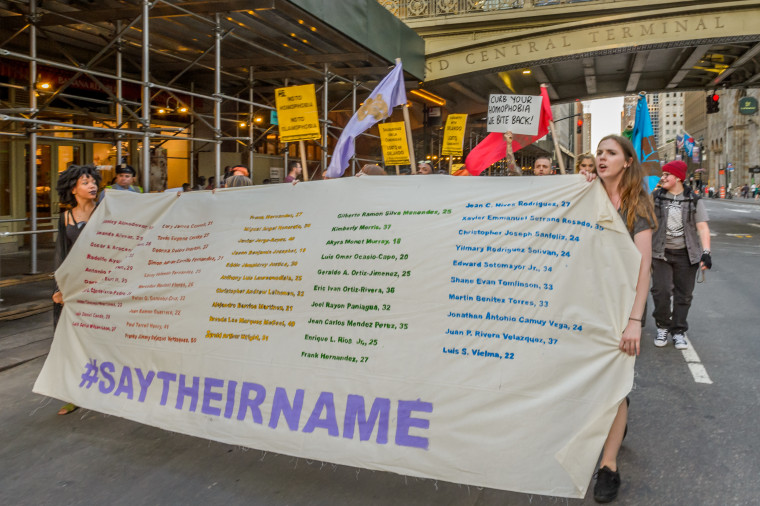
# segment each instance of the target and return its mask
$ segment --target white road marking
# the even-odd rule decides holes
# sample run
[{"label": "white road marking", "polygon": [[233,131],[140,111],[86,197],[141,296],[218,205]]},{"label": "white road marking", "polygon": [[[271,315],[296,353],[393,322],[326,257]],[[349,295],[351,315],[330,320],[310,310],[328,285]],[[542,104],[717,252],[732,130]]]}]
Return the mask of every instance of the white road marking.
[{"label": "white road marking", "polygon": [[707,384],[713,384],[713,383],[708,374],[691,342],[689,342],[689,348],[681,351],[695,382]]},{"label": "white road marking", "polygon": [[748,210],[738,209],[728,208],[729,211],[741,213],[749,213],[752,211]]},{"label": "white road marking", "polygon": [[750,223],[748,224],[751,226],[752,226],[760,228],[760,224]]}]

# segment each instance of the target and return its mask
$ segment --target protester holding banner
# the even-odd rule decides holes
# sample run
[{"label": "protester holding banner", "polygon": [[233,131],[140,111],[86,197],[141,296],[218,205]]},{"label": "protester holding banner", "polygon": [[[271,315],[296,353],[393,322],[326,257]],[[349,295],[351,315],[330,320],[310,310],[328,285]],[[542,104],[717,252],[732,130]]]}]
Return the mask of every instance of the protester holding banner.
[{"label": "protester holding banner", "polygon": [[418,163],[418,174],[423,175],[429,175],[433,173],[432,167],[430,163],[426,161],[422,161]]},{"label": "protester holding banner", "polygon": [[284,182],[288,183],[292,183],[301,175],[302,171],[301,163],[297,161],[292,161],[294,162],[290,162],[290,166],[288,175],[285,178]]},{"label": "protester holding banner", "polygon": [[374,164],[365,164],[357,174],[357,177],[362,175],[373,176],[384,176],[388,174],[383,168],[378,165]]},{"label": "protester holding banner", "polygon": [[233,187],[252,186],[253,184],[250,178],[244,175],[236,174],[229,177],[225,182],[225,187],[229,188]]},{"label": "protester holding banner", "polygon": [[534,162],[534,175],[539,176],[548,175],[552,175],[552,159],[548,156],[538,156]]},{"label": "protester holding banner", "polygon": [[[60,213],[56,246],[55,265],[56,269],[61,265],[86,224],[95,210],[101,176],[98,170],[93,165],[80,166],[71,164],[59,177],[56,189],[58,193],[60,203],[69,208]],[[54,304],[54,327],[57,327],[63,304],[63,295],[57,288],[52,297]],[[77,409],[75,405],[68,403],[59,410],[58,415],[65,415]]]},{"label": "protester holding banner", "polygon": [[[628,322],[622,334],[619,346],[620,350],[629,355],[638,355],[640,351],[640,341],[646,300],[650,282],[652,231],[657,225],[652,203],[643,185],[645,174],[631,142],[623,136],[610,135],[603,138],[597,149],[595,172],[598,176],[610,200],[618,211],[641,255],[635,298]],[[621,482],[616,460],[627,428],[628,399],[621,403],[604,445],[593,496],[597,502],[609,502],[616,499]],[[593,179],[593,175],[587,175],[587,179]]]},{"label": "protester holding banner", "polygon": [[595,161],[594,156],[589,153],[586,153],[579,156],[576,161],[575,168],[575,173],[588,172],[593,172],[595,165]]},{"label": "protester holding banner", "polygon": [[507,169],[508,175],[522,175],[522,169],[516,163],[516,159],[514,155],[513,144],[514,140],[513,138],[513,134],[511,131],[507,131],[503,136],[504,138],[506,149],[506,159]]}]

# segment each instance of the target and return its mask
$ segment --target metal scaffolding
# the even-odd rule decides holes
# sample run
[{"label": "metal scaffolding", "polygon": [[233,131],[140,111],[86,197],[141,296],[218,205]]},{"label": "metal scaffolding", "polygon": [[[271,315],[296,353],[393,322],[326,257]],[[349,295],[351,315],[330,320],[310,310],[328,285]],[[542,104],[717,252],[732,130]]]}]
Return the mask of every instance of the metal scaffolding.
[{"label": "metal scaffolding", "polygon": [[[188,174],[192,179],[197,171],[196,155],[213,144],[214,174],[218,185],[222,176],[222,154],[228,141],[243,146],[252,175],[257,143],[274,132],[273,126],[256,125],[256,113],[274,110],[273,90],[284,85],[313,83],[322,93],[322,140],[310,143],[322,154],[313,160],[324,170],[328,163],[328,149],[342,129],[329,117],[348,96],[352,97],[350,110],[340,110],[346,122],[356,111],[359,92],[370,92],[392,63],[387,59],[372,53],[316,17],[290,3],[277,0],[186,2],[163,0],[105,0],[94,9],[61,0],[42,3],[37,0],[11,0],[8,8],[0,7],[0,64],[29,66],[27,81],[0,78],[0,87],[20,93],[28,92],[28,109],[11,99],[0,104],[0,138],[28,142],[29,228],[37,232],[37,151],[39,139],[62,139],[54,134],[68,131],[69,141],[109,144],[115,147],[115,166],[126,158],[124,143],[128,143],[133,162],[138,160],[144,191],[157,190],[151,180],[151,149],[171,139],[189,141]],[[171,114],[171,122],[156,116],[160,100],[188,109],[185,115]],[[40,70],[57,73],[59,81],[52,90],[40,89]],[[37,272],[37,233],[31,233],[31,272]],[[246,129],[240,137],[240,106],[245,107]],[[93,107],[109,106],[108,114],[92,112]],[[74,90],[84,82],[91,93]],[[205,112],[205,105],[213,103],[213,113]],[[139,101],[133,100],[136,88],[141,92]],[[352,160],[351,173],[356,173],[356,159]],[[232,136],[225,126],[236,125]],[[287,162],[288,147],[280,154]]]}]

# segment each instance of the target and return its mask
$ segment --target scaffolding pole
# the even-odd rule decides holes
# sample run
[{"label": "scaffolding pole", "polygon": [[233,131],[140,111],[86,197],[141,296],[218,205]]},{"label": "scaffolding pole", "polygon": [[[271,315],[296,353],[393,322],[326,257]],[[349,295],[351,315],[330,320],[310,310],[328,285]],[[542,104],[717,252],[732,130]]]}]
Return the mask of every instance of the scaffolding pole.
[{"label": "scaffolding pole", "polygon": [[[37,271],[37,193],[37,135],[36,124],[29,128],[29,148],[28,152],[29,164],[29,200],[31,236],[30,241],[30,253],[31,259],[30,272],[35,275]],[[37,97],[36,93],[37,77],[37,26],[37,0],[31,0],[29,4],[30,8],[30,17],[29,50],[30,54],[29,71],[29,102],[32,115],[37,115]]]},{"label": "scaffolding pole", "polygon": [[248,147],[248,161],[249,175],[252,181],[253,177],[254,146],[253,142],[254,132],[254,108],[253,104],[254,92],[253,90],[254,78],[253,66],[249,66],[248,83],[249,111],[248,132],[249,136]]},{"label": "scaffolding pole", "polygon": [[[116,44],[116,71],[118,79],[116,81],[116,91],[117,99],[115,113],[116,111],[116,126],[121,129],[123,118],[123,107],[122,103],[123,97],[122,83],[123,71],[123,48],[121,36],[121,21],[117,20],[115,25],[118,36],[118,40]],[[117,134],[116,139],[116,159],[114,167],[118,167],[122,162],[122,147],[121,134]]]},{"label": "scaffolding pole", "polygon": [[[195,172],[195,142],[192,138],[189,142],[189,154],[188,167],[191,177]],[[195,137],[195,121],[191,121],[189,126],[191,138]],[[194,112],[194,97],[190,95],[190,110]],[[195,84],[194,81],[190,83],[191,90],[194,91]]]},{"label": "scaffolding pole", "polygon": [[150,190],[149,184],[150,176],[150,138],[149,133],[151,109],[150,108],[150,70],[149,66],[150,62],[150,32],[149,13],[151,5],[149,0],[143,0],[142,5],[142,82],[142,118],[141,122],[143,131],[141,161],[143,173],[143,187],[145,193]]},{"label": "scaffolding pole", "polygon": [[214,95],[215,99],[214,106],[214,129],[215,147],[214,151],[215,161],[215,178],[217,185],[220,183],[221,171],[221,143],[220,138],[222,137],[221,126],[221,99],[218,98],[221,93],[221,38],[220,17],[219,13],[215,13],[214,18],[214,30],[215,44],[214,51],[215,57],[214,80]]},{"label": "scaffolding pole", "polygon": [[322,136],[324,147],[322,151],[322,157],[321,167],[322,171],[326,171],[327,167],[327,158],[328,136],[328,125],[329,99],[328,92],[329,76],[328,65],[324,63],[324,74],[323,97],[323,122],[322,127],[323,131]]}]

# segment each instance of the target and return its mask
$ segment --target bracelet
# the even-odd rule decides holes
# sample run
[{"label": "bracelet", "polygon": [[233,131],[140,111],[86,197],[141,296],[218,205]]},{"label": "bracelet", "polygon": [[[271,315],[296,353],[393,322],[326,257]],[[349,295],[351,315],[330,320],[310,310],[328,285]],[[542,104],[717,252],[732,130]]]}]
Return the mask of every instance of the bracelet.
[{"label": "bracelet", "polygon": [[640,322],[643,320],[634,318],[633,319],[632,317],[628,319],[631,320]]}]

